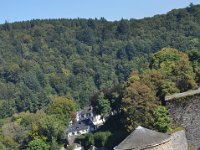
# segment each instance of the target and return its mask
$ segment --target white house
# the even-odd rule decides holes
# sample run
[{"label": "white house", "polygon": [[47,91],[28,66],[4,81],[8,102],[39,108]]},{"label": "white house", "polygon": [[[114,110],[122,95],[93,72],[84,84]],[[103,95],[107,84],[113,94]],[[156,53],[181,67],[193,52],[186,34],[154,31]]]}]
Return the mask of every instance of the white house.
[{"label": "white house", "polygon": [[71,143],[70,141],[73,141],[74,137],[91,132],[98,128],[99,126],[104,124],[105,120],[101,115],[95,115],[93,112],[93,108],[91,107],[85,107],[85,108],[77,112],[75,122],[73,123],[72,121],[70,122],[68,127],[66,131],[67,137],[68,142]]},{"label": "white house", "polygon": [[104,124],[105,120],[105,118],[104,118],[100,115],[95,115],[92,120],[92,121],[95,126],[99,126]]},{"label": "white house", "polygon": [[76,120],[77,122],[83,120],[90,119],[92,121],[95,126],[97,126],[101,125],[105,122],[105,118],[101,118],[103,117],[101,115],[97,115],[93,113],[93,108],[91,107],[85,107],[85,108],[77,112],[76,116]]},{"label": "white house", "polygon": [[72,137],[70,136],[75,136],[87,133],[95,130],[95,126],[94,125],[91,121],[90,119],[85,119],[87,120],[82,120],[78,122],[76,122],[71,125],[67,128],[67,138]]},{"label": "white house", "polygon": [[93,108],[91,107],[85,107],[85,108],[77,112],[76,116],[76,120],[77,122],[83,120],[88,119],[92,120],[93,116],[94,116],[93,112]]}]

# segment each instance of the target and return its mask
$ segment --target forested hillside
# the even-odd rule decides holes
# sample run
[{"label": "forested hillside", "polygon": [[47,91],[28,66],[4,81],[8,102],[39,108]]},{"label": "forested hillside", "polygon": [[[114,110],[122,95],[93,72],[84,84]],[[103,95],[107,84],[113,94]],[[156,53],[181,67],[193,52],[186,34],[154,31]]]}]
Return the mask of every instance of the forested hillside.
[{"label": "forested hillside", "polygon": [[110,115],[106,122],[98,132],[87,134],[79,138],[81,143],[87,148],[93,145],[100,147],[105,147],[110,149],[119,144],[124,139],[126,134],[132,132],[137,126],[143,126],[153,130],[156,130],[162,132],[172,132],[181,126],[177,124],[171,124],[168,110],[165,106],[164,96],[172,94],[182,92],[198,88],[200,84],[199,80],[200,74],[200,53],[195,50],[190,51],[190,54],[185,53],[172,48],[164,48],[152,55],[151,53],[149,66],[141,72],[135,71],[131,72],[128,79],[124,84],[105,90],[103,90],[93,96],[91,101],[96,113],[106,116],[112,112],[115,112],[114,115]]},{"label": "forested hillside", "polygon": [[163,132],[168,132],[171,128],[168,111],[164,106],[163,100],[165,95],[188,90],[198,88],[200,83],[200,5],[191,5],[184,9],[173,10],[165,15],[158,15],[151,18],[124,20],[112,22],[108,21],[103,18],[99,20],[95,19],[75,19],[39,20],[11,23],[7,23],[0,25],[0,149],[5,150],[16,150],[20,149],[33,150],[43,149],[46,150],[52,150],[59,149],[66,142],[65,131],[69,121],[74,119],[76,110],[91,103],[94,107],[96,113],[107,116],[113,111],[115,115],[110,117],[102,128],[94,134],[90,133],[79,139],[85,147],[89,147],[91,144],[100,147],[105,147],[111,149],[123,139],[126,134],[134,129],[137,125],[141,125],[150,128]]},{"label": "forested hillside", "polygon": [[128,76],[132,70],[137,70],[141,72],[148,66],[149,54],[157,51],[164,47],[171,47],[183,51],[188,52],[192,50],[200,49],[200,5],[192,6],[184,9],[173,10],[165,15],[159,15],[149,18],[138,20],[133,19],[129,20],[122,20],[113,22],[107,21],[103,18],[99,20],[87,19],[78,19],[36,20],[13,23],[7,23],[0,25],[0,117],[3,118],[10,116],[15,113],[25,111],[35,112],[39,109],[44,108],[49,102],[51,98],[57,95],[71,98],[77,101],[79,106],[83,107],[89,103],[89,98],[99,90],[115,86],[127,79]]}]

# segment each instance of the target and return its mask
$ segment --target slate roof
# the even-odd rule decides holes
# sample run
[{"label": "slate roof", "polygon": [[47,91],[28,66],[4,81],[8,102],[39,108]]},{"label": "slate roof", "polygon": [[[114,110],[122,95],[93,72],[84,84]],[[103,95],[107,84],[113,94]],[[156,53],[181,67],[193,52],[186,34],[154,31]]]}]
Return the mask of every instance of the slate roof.
[{"label": "slate roof", "polygon": [[84,115],[89,113],[93,113],[93,108],[89,106],[87,107],[86,107],[78,112],[80,116],[81,115],[83,114]]},{"label": "slate roof", "polygon": [[93,126],[94,126],[90,119],[85,119],[87,120],[81,120],[83,121],[76,122],[72,125],[67,128],[67,132],[69,133],[70,132],[78,131],[76,132],[83,130],[85,130]]},{"label": "slate roof", "polygon": [[164,143],[170,140],[170,135],[154,131],[150,130],[140,126],[138,126],[129,136],[122,141],[119,145],[114,148],[114,150],[140,150],[149,147],[153,147],[160,144]]}]

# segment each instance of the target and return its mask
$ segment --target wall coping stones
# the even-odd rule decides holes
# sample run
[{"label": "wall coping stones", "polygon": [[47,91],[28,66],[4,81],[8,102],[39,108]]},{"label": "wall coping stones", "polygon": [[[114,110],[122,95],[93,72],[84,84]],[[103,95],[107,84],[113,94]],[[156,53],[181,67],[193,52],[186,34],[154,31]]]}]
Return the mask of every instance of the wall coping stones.
[{"label": "wall coping stones", "polygon": [[192,90],[181,93],[176,93],[171,95],[165,96],[165,101],[169,101],[175,99],[182,98],[183,97],[192,96],[198,94],[200,94],[200,88],[196,89],[198,90]]}]

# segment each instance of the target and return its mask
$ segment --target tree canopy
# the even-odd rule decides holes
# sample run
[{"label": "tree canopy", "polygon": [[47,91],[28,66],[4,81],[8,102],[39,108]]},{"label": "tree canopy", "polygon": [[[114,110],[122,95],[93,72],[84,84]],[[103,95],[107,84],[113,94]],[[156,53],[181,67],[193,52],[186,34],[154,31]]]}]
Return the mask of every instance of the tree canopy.
[{"label": "tree canopy", "polygon": [[[65,19],[35,20],[11,23],[7,23],[0,25],[0,101],[2,101],[0,105],[0,117],[3,118],[11,115],[16,112],[28,111],[34,112],[46,106],[50,101],[50,96],[55,95],[64,96],[76,100],[79,106],[83,107],[89,104],[89,98],[95,93],[106,88],[110,88],[121,83],[127,79],[132,70],[137,70],[141,72],[148,65],[150,54],[156,52],[165,47],[171,47],[185,52],[196,51],[196,53],[190,53],[190,58],[198,62],[198,58],[193,55],[198,53],[200,47],[199,36],[200,29],[199,14],[200,5],[192,5],[186,8],[173,10],[164,15],[157,15],[151,18],[146,18],[138,20],[132,19],[128,20],[124,19],[112,22],[103,18],[99,19]],[[160,71],[167,71],[165,66],[170,65],[177,77],[179,77],[177,84],[188,84],[186,89],[177,88],[181,91],[185,91],[190,86],[195,86],[193,82],[193,75],[189,73],[191,69],[190,67],[185,70],[186,74],[176,72],[177,68],[173,67],[173,65],[180,68],[184,65],[188,66],[182,58],[188,59],[179,51],[176,55],[183,55],[179,58],[174,56],[171,58],[164,54],[158,53],[153,57],[159,57],[162,62],[154,62],[153,69],[159,67]],[[170,60],[175,59],[181,59],[182,63],[176,64],[171,64],[163,59],[166,58]],[[7,102],[13,107],[7,108],[7,114],[3,113],[4,107]],[[195,72],[199,72],[197,68]]]},{"label": "tree canopy", "polygon": [[103,18],[99,19],[59,19],[35,20],[11,23],[0,24],[0,130],[0,145],[1,149],[15,150],[22,149],[60,149],[59,144],[65,143],[65,129],[68,122],[74,118],[76,109],[92,104],[98,113],[107,116],[112,110],[113,114],[99,131],[110,130],[105,132],[90,134],[85,137],[88,141],[84,145],[95,144],[99,147],[104,146],[111,148],[118,142],[123,139],[124,131],[131,132],[137,125],[141,125],[164,132],[170,130],[169,114],[164,106],[164,100],[165,95],[197,88],[200,84],[200,40],[200,5],[191,5],[186,8],[173,10],[166,14],[138,20],[134,19],[122,19],[119,21],[108,21]]}]

